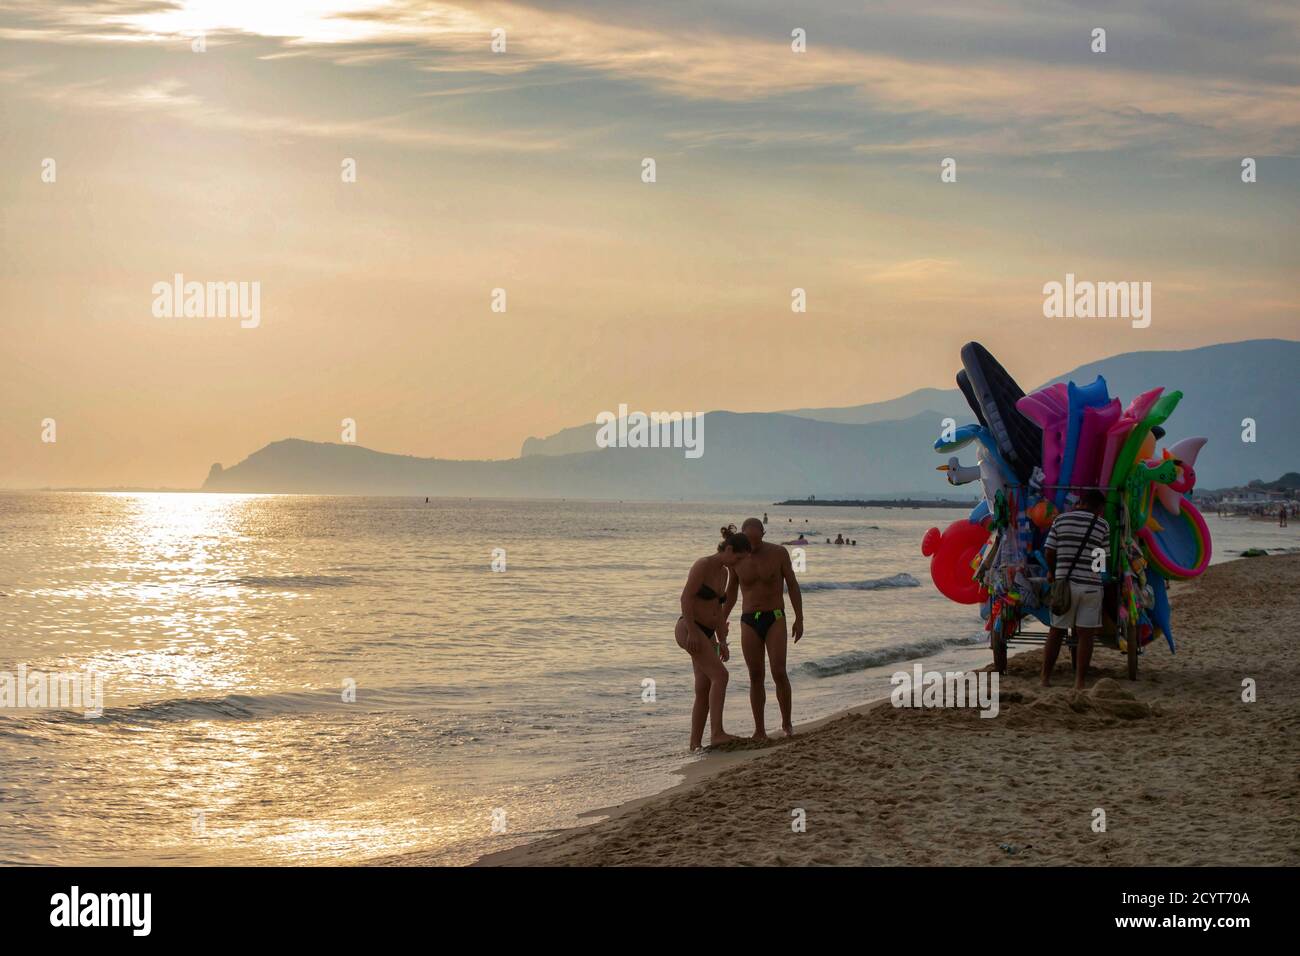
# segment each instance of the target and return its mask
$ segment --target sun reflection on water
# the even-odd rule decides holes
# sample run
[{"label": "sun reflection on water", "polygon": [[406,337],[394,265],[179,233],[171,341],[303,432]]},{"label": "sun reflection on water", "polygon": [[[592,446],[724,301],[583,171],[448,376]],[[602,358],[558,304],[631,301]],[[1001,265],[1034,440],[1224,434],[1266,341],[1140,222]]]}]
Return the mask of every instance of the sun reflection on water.
[{"label": "sun reflection on water", "polygon": [[[437,862],[462,862],[591,808],[596,789],[637,789],[604,755],[615,754],[646,774],[644,755],[606,742],[645,718],[587,690],[626,682],[610,669],[631,653],[638,675],[672,654],[636,613],[658,586],[635,574],[612,527],[628,518],[582,511],[589,530],[573,531],[571,507],[286,496],[115,493],[0,497],[0,663],[65,671],[97,671],[104,679],[103,719],[68,713],[0,714],[0,755],[7,813],[0,813],[0,861],[44,864],[271,863],[354,863],[416,851]],[[485,541],[516,539],[509,583],[487,569]],[[619,635],[626,649],[592,658],[592,636]],[[643,516],[633,535],[663,535],[663,514]],[[509,807],[509,837],[491,832],[492,815]],[[352,679],[360,690],[355,702],[341,699],[341,687]],[[554,613],[558,585],[566,613]]]},{"label": "sun reflection on water", "polygon": [[[94,627],[104,648],[85,650],[76,664],[105,674],[108,687],[129,691],[165,689],[171,695],[226,692],[244,686],[259,668],[247,655],[256,646],[247,626],[251,600],[247,590],[225,582],[239,574],[248,556],[238,544],[257,522],[254,506],[264,496],[160,493],[109,493],[109,513],[87,563],[107,608]],[[89,596],[87,588],[74,588],[65,596],[76,604]]]},{"label": "sun reflection on water", "polygon": [[[328,577],[303,573],[300,555],[268,552],[260,543],[282,534],[287,518],[266,508],[266,495],[115,493],[101,495],[96,533],[72,577],[25,593],[61,609],[52,624],[63,634],[61,666],[104,675],[108,722],[77,728],[90,736],[72,775],[86,778],[69,791],[102,792],[108,778],[133,816],[144,813],[159,823],[143,841],[137,831],[130,847],[113,845],[111,832],[74,840],[104,859],[211,860],[300,863],[349,862],[408,851],[436,838],[429,827],[463,828],[468,822],[431,810],[425,785],[375,786],[370,772],[359,774],[357,756],[391,733],[394,721],[381,715],[348,712],[318,686],[316,675],[294,665],[301,638],[287,629],[286,610],[314,599],[296,585]],[[228,719],[202,719],[214,711]],[[72,809],[55,817],[72,821]]]}]

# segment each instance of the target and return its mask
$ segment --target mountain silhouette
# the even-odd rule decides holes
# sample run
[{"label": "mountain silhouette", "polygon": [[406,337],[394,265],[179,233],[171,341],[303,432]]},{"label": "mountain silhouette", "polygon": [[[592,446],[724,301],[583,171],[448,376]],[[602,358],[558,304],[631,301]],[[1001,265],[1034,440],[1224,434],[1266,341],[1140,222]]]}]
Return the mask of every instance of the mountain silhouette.
[{"label": "mountain silhouette", "polygon": [[[202,489],[207,491],[403,495],[668,499],[685,498],[888,497],[898,495],[955,496],[934,468],[942,462],[931,446],[948,416],[961,424],[975,419],[958,390],[922,389],[893,400],[849,407],[754,413],[715,411],[702,416],[703,456],[692,460],[679,448],[596,448],[594,423],[527,440],[520,458],[497,461],[463,461],[389,454],[356,446],[289,439],[271,443],[229,469],[214,465]],[[1196,464],[1198,487],[1225,487],[1289,472],[1299,466],[1296,384],[1300,342],[1271,339],[1222,344],[1187,350],[1130,352],[1086,364],[1052,380],[1088,383],[1099,373],[1124,401],[1157,385],[1183,391],[1185,397],[1167,424],[1169,443],[1194,434],[1210,439]],[[1242,441],[1245,419],[1254,420],[1256,442]]]}]

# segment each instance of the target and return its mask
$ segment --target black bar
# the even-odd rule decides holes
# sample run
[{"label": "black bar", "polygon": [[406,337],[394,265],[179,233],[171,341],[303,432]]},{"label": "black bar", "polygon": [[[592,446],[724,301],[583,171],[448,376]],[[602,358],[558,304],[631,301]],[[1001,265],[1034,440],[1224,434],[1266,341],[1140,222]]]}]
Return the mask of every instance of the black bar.
[{"label": "black bar", "polygon": [[[1018,865],[1010,857],[1008,866],[995,868],[872,868],[687,870],[677,869],[565,870],[372,868],[0,869],[0,897],[7,943],[35,935],[79,943],[111,939],[120,943],[198,941],[208,946],[233,943],[251,946],[378,941],[412,935],[412,945],[432,933],[494,941],[512,931],[529,933],[541,946],[579,937],[600,926],[656,935],[715,919],[727,934],[768,933],[772,912],[752,909],[754,899],[768,899],[789,925],[838,921],[843,929],[883,943],[890,931],[933,934],[935,941],[963,938],[978,926],[1022,941],[1021,949],[1049,939],[1185,939],[1195,934],[1229,946],[1257,928],[1277,934],[1291,925],[1293,870],[1236,868],[1059,868]],[[150,893],[149,935],[135,936],[132,927],[52,927],[53,897],[75,886],[81,894]],[[1179,926],[1190,919],[1245,920],[1244,925]]]}]

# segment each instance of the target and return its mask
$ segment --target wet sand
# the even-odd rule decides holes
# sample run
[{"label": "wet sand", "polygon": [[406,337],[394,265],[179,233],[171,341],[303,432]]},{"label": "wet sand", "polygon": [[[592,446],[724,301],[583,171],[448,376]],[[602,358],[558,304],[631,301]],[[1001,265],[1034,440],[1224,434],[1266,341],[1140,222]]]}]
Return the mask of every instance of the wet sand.
[{"label": "wet sand", "polygon": [[[1231,561],[1211,568],[1201,579],[1172,587],[1176,656],[1162,642],[1146,647],[1136,683],[1127,681],[1125,656],[1110,648],[1097,648],[1085,693],[1077,696],[1064,652],[1050,689],[1039,688],[1040,650],[1013,656],[1001,684],[999,716],[982,720],[973,709],[899,709],[878,701],[802,729],[798,738],[775,746],[718,754],[692,765],[678,788],[609,811],[609,819],[485,858],[478,865],[1253,865],[1300,865],[1300,554]],[[1257,683],[1257,702],[1242,702],[1244,678]],[[798,809],[806,813],[806,832],[794,832],[792,821]],[[1097,807],[1105,811],[1105,832],[1094,832]]]}]

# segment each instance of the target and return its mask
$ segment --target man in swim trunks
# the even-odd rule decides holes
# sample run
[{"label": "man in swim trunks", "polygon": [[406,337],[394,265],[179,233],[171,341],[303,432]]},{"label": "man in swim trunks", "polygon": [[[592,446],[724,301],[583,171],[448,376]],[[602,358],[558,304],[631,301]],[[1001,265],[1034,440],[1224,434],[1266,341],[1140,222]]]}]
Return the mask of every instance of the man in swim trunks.
[{"label": "man in swim trunks", "polygon": [[788,590],[795,617],[792,628],[794,643],[798,642],[803,634],[801,593],[793,569],[789,552],[782,546],[763,542],[764,526],[757,518],[747,518],[740,529],[749,538],[752,548],[749,558],[737,567],[729,582],[723,616],[725,621],[737,599],[737,590],[742,595],[741,636],[742,649],[750,680],[750,698],[755,727],[753,740],[766,740],[765,719],[765,655],[770,669],[781,713],[783,733],[793,736],[791,685],[786,671],[787,635],[783,591]]}]

